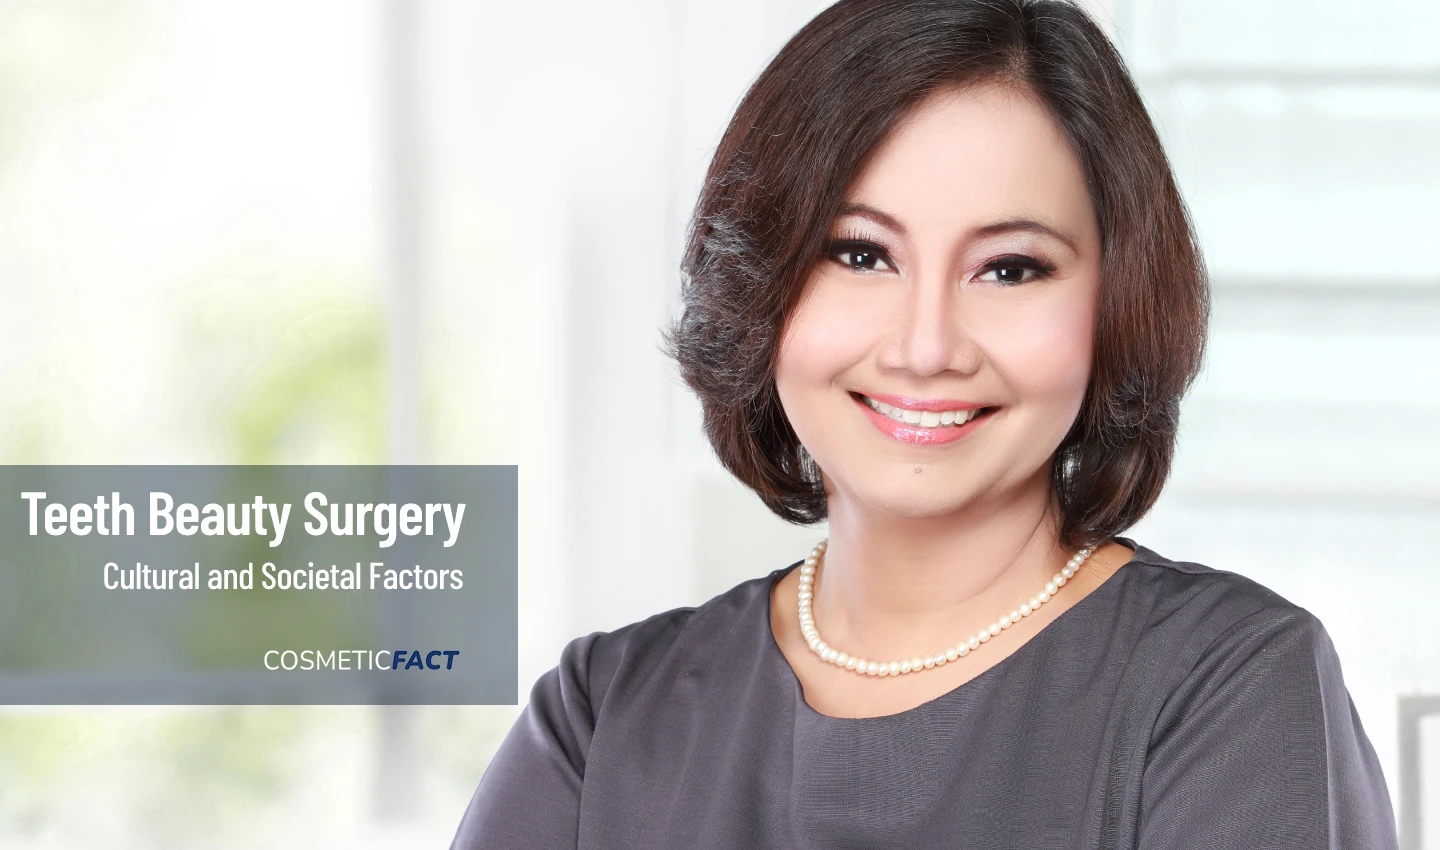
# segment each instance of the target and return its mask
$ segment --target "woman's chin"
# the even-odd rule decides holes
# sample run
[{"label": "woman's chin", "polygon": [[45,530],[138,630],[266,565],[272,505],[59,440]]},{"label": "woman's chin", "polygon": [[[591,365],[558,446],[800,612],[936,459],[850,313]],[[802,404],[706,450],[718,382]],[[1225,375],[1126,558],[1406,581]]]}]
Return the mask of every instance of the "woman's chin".
[{"label": "woman's chin", "polygon": [[871,488],[863,492],[854,494],[858,503],[863,504],[866,510],[900,519],[925,519],[949,515],[961,510],[973,500],[973,494],[958,489],[941,491],[917,485],[911,487]]}]

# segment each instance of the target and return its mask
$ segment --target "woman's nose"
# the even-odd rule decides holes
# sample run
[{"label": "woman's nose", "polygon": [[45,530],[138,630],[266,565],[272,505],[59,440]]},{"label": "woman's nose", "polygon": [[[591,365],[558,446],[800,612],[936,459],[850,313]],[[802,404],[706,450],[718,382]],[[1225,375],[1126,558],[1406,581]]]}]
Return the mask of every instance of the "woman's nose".
[{"label": "woman's nose", "polygon": [[948,370],[965,372],[972,371],[978,366],[979,350],[965,328],[965,317],[961,315],[962,297],[951,280],[946,276],[932,275],[926,278],[912,280],[891,323],[892,328],[880,355],[880,365],[887,368],[902,369],[920,376],[930,376]]}]

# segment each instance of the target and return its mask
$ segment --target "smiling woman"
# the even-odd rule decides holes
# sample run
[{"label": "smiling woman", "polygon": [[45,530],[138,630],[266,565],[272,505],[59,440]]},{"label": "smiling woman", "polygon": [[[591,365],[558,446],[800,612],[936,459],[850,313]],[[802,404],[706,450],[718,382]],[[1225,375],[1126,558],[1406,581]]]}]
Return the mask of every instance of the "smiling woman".
[{"label": "smiling woman", "polygon": [[702,399],[707,434],[721,462],[781,517],[803,525],[828,519],[831,533],[803,559],[692,607],[574,640],[544,677],[484,777],[454,843],[462,848],[929,848],[995,846],[1075,848],[1392,848],[1397,843],[1387,789],[1323,625],[1307,611],[1242,575],[1162,555],[1120,534],[1146,514],[1164,488],[1177,436],[1179,403],[1201,366],[1209,305],[1205,268],[1163,150],[1119,55],[1078,6],[1052,0],[844,0],[823,12],[785,46],[747,92],[717,149],[693,217],[685,259],[685,312],[667,338],[688,384]]},{"label": "smiling woman", "polygon": [[[886,513],[952,513],[984,492],[1029,487],[1042,505],[1050,477],[1049,459],[1075,422],[1089,383],[1101,269],[1100,230],[1079,159],[1043,104],[1006,81],[937,90],[915,108],[870,158],[832,224],[824,260],[810,273],[784,332],[775,372],[776,392],[800,443],[837,490],[849,490]],[[987,412],[960,427],[944,429],[937,417],[977,409]],[[985,428],[984,454],[953,442]],[[868,401],[889,405],[890,416],[854,416]],[[932,472],[918,489],[910,468]],[[943,453],[912,448],[949,444]],[[872,424],[894,441],[876,440]]]}]

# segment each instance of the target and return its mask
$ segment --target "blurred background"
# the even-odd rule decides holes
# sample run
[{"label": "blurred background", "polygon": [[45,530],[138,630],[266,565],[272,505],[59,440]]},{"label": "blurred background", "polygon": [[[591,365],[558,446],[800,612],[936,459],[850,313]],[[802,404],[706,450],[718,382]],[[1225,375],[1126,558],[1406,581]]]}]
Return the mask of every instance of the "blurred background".
[{"label": "blurred background", "polygon": [[[810,0],[556,0],[546,3],[373,0],[0,0],[0,463],[515,463],[521,468],[521,697],[571,638],[704,599],[798,559],[825,531],[783,524],[717,466],[699,428],[698,408],[659,351],[659,328],[676,310],[683,229],[710,154],[739,96],[781,44],[827,3]],[[1440,550],[1434,545],[1440,510],[1440,259],[1434,238],[1440,182],[1440,5],[1431,0],[1093,0],[1141,84],[1203,237],[1216,295],[1207,371],[1186,403],[1175,475],[1155,511],[1126,535],[1165,555],[1247,574],[1317,614],[1337,644],[1352,697],[1385,771],[1408,848],[1440,848]],[[443,847],[517,707],[0,708],[0,848]]]}]

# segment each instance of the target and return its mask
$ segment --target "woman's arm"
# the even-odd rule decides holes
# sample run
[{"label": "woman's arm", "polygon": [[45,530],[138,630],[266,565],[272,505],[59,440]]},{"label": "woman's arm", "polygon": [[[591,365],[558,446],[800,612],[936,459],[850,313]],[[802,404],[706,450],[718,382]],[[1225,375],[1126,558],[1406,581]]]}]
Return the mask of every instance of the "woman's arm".
[{"label": "woman's arm", "polygon": [[1332,642],[1319,620],[1301,607],[1271,607],[1248,616],[1225,631],[1212,644],[1163,707],[1152,735],[1143,780],[1138,847],[1146,850],[1186,847],[1293,850],[1395,850],[1397,842],[1392,804],[1376,755],[1351,701]]},{"label": "woman's arm", "polygon": [[592,708],[587,686],[591,650],[599,632],[572,640],[562,652],[559,665],[537,679],[528,703],[505,738],[483,776],[452,843],[451,850],[508,850],[521,847],[536,850],[575,850],[577,843],[579,808],[586,759],[594,727]]}]

